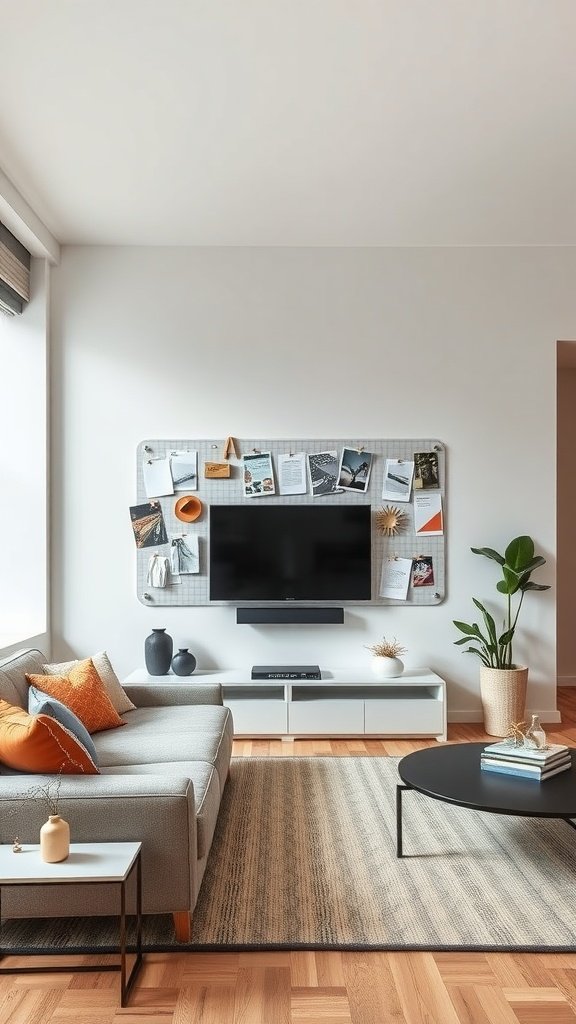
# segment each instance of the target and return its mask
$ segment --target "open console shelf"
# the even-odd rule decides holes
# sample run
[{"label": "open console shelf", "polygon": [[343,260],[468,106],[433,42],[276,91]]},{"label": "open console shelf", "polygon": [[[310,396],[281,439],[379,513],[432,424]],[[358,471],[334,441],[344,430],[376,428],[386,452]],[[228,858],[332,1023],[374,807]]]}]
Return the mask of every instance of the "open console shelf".
[{"label": "open console shelf", "polygon": [[[299,681],[264,680],[257,682],[250,679],[250,668],[243,669],[199,671],[181,680],[187,684],[217,682],[222,684],[224,704],[233,712],[235,736],[254,737],[258,736],[292,738],[313,736],[432,737],[446,741],[446,685],[443,679],[427,668],[406,670],[402,676],[386,682],[377,682],[369,670],[323,670],[321,680]],[[149,676],[145,670],[136,670],[124,682],[172,685],[180,678],[171,674],[159,677]]]}]

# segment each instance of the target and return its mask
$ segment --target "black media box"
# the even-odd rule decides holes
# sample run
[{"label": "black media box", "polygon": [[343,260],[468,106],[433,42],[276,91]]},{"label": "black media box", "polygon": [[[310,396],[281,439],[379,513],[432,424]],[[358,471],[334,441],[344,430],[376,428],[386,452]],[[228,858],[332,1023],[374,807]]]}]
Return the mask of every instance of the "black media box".
[{"label": "black media box", "polygon": [[302,666],[281,666],[253,666],[251,673],[251,680],[268,680],[272,679],[287,680],[321,680],[321,672],[319,666],[312,665]]}]

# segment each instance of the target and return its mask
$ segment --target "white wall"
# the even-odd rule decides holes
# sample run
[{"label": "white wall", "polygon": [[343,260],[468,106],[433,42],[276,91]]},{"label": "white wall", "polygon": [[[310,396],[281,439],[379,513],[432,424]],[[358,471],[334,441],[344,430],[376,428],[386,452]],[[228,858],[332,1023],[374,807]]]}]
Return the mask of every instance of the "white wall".
[{"label": "white wall", "polygon": [[[576,334],[576,249],[170,249],[70,247],[54,273],[53,360],[53,619],[55,656],[84,656],[106,647],[121,674],[143,664],[143,640],[153,626],[165,626],[178,643],[189,645],[203,667],[249,666],[256,662],[319,662],[323,667],[365,664],[369,656],[363,645],[394,634],[410,649],[407,663],[428,664],[448,679],[451,718],[479,718],[478,661],[455,647],[452,619],[473,617],[472,596],[495,599],[496,565],[470,553],[470,545],[502,547],[515,535],[529,532],[548,561],[539,581],[555,583],[555,415],[556,339]],[[127,508],[135,499],[135,447],[144,437],[228,436],[440,437],[447,444],[447,601],[433,608],[350,609],[344,627],[253,627],[236,625],[232,608],[146,609],[135,593],[135,551]],[[530,663],[529,708],[543,712],[555,710],[555,590],[526,597],[515,659]]]}]

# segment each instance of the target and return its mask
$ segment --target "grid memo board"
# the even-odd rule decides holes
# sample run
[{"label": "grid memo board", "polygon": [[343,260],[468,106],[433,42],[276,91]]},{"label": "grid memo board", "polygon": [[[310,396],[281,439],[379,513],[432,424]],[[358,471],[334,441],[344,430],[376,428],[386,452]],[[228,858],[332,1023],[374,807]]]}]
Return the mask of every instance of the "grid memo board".
[{"label": "grid memo board", "polygon": [[[370,602],[321,601],[323,605],[427,606],[440,604],[446,596],[445,545],[446,519],[446,452],[444,443],[436,439],[295,439],[234,439],[237,455],[228,458],[231,470],[230,478],[208,479],[204,478],[204,463],[223,461],[224,440],[220,439],[153,439],[142,441],[137,447],[137,494],[135,504],[143,504],[151,500],[160,501],[169,540],[167,544],[137,549],[137,595],[140,602],[150,607],[179,606],[226,605],[226,602],[210,602],[208,585],[208,536],[209,508],[211,504],[244,504],[254,502],[278,504],[342,504],[369,503],[372,508],[372,597]],[[339,458],[343,448],[362,449],[373,454],[369,484],[366,492],[341,491],[314,497],[308,482],[308,494],[244,497],[242,455],[257,451],[270,452],[276,476],[275,458],[281,454],[303,452],[310,453],[336,450]],[[442,496],[444,536],[415,536],[413,490],[409,503],[382,498],[386,458],[413,461],[414,453],[436,452],[438,461],[439,489]],[[195,450],[198,454],[198,487],[190,492],[202,501],[202,515],[194,522],[185,525],[175,517],[175,502],[184,492],[153,499],[147,497],[144,485],[143,466],[145,459],[163,458],[178,450]],[[147,583],[149,558],[155,553],[170,556],[170,539],[185,533],[198,534],[201,571],[197,574],[170,576],[166,588],[150,587]],[[407,599],[403,601],[378,596],[383,560],[396,557],[416,559],[420,556],[431,556],[433,560],[434,586],[409,587]],[[388,537],[376,528],[376,512],[385,505],[395,505],[405,513],[405,527],[401,533]],[[241,602],[248,606],[263,602]],[[298,602],[310,605],[316,602]]]}]

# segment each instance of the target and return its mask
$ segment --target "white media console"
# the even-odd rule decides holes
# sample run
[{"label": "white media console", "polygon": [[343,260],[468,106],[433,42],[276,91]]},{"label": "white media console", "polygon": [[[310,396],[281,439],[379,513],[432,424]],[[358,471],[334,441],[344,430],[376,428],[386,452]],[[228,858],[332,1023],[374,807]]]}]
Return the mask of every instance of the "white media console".
[{"label": "white media console", "polygon": [[164,676],[150,676],[145,669],[136,669],[123,682],[131,684],[153,684],[167,685],[217,682],[222,684],[224,704],[233,712],[235,736],[292,738],[317,736],[434,737],[440,741],[447,739],[446,684],[442,678],[427,668],[407,669],[400,677],[384,682],[378,682],[369,670],[322,670],[321,680],[250,680],[251,669],[195,671],[191,676],[181,677],[171,673]]}]

